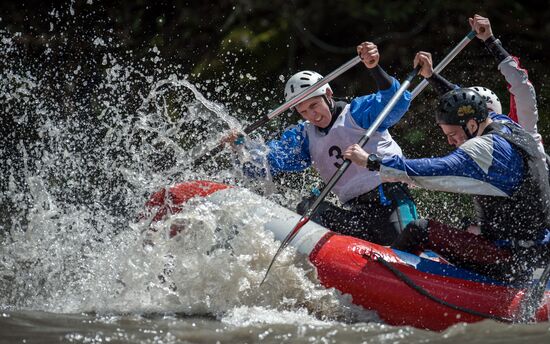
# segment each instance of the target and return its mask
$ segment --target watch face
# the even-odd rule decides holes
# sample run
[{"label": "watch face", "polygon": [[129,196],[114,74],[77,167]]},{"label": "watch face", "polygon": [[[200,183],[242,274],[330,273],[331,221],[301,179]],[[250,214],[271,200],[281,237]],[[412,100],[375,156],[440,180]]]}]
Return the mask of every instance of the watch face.
[{"label": "watch face", "polygon": [[379,161],[378,157],[374,154],[369,154],[368,158],[367,159],[366,167],[370,170],[376,170],[378,167],[378,161]]},{"label": "watch face", "polygon": [[379,171],[381,166],[381,158],[375,154],[370,154],[368,157],[367,161],[367,165],[366,163],[368,169],[374,171]]}]

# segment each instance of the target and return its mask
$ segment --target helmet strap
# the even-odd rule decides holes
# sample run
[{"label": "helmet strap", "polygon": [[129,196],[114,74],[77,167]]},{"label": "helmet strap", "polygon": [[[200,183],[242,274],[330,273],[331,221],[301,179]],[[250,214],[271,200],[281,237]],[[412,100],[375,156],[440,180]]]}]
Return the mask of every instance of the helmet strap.
[{"label": "helmet strap", "polygon": [[332,114],[334,110],[334,101],[331,99],[330,101],[326,95],[324,95],[322,96],[329,109]]},{"label": "helmet strap", "polygon": [[472,133],[471,134],[467,127],[467,123],[463,125],[462,126],[463,129],[467,138],[470,139],[476,137],[479,130],[480,124],[476,121],[477,126],[476,130]]},{"label": "helmet strap", "polygon": [[330,130],[338,117],[337,109],[335,101],[332,99],[329,100],[327,96],[325,95],[322,96],[329,109],[331,116],[331,121],[329,125],[325,128],[319,128],[319,130],[325,134],[327,134]]}]

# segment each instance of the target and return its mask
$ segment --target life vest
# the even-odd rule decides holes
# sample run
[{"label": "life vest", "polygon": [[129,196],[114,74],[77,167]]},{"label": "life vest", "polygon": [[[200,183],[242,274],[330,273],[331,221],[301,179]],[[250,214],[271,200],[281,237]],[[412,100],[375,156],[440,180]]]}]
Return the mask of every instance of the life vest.
[{"label": "life vest", "polygon": [[[356,123],[351,114],[349,105],[346,105],[338,115],[328,132],[321,130],[307,121],[305,127],[309,142],[309,150],[313,164],[325,182],[329,180],[344,162],[343,153],[347,147],[358,142],[367,131]],[[371,171],[355,164],[351,164],[344,175],[338,181],[332,190],[339,198],[342,203],[362,195],[378,187],[382,182],[378,171]],[[401,149],[391,136],[387,129],[380,132],[376,130],[363,148],[369,153],[375,153],[381,157],[397,155],[402,156]]]},{"label": "life vest", "polygon": [[[474,203],[483,234],[490,240],[507,240],[513,242],[536,243],[543,239],[547,229],[550,229],[550,189],[548,173],[537,149],[537,144],[531,135],[516,125],[509,123],[492,122],[485,130],[483,135],[497,135],[503,138],[512,145],[522,157],[524,168],[523,180],[518,189],[509,197],[482,196],[478,195],[474,196]],[[504,127],[508,128],[512,132],[508,133],[503,131]]]}]

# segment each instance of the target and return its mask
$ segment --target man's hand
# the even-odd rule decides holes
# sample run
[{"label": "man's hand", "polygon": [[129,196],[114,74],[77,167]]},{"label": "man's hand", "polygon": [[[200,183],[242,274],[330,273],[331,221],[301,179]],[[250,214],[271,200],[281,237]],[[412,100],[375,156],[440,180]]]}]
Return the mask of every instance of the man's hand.
[{"label": "man's hand", "polygon": [[369,155],[366,151],[365,151],[357,144],[353,144],[346,149],[344,153],[345,158],[362,167],[366,167],[367,162]]},{"label": "man's hand", "polygon": [[362,61],[367,68],[373,68],[377,66],[379,61],[380,56],[377,47],[374,43],[370,42],[364,42],[357,46],[357,52]]},{"label": "man's hand", "polygon": [[434,72],[433,68],[433,64],[431,54],[432,53],[420,51],[416,55],[413,62],[413,67],[416,68],[419,64],[421,67],[419,74],[425,78],[428,78],[432,76]]},{"label": "man's hand", "polygon": [[484,41],[493,35],[489,19],[481,16],[476,13],[473,18],[469,18],[469,23],[473,31],[477,32],[476,37]]},{"label": "man's hand", "polygon": [[232,129],[230,133],[224,136],[221,140],[221,144],[229,143],[232,148],[234,149],[239,145],[243,143],[244,139],[244,135],[240,132],[235,129]]},{"label": "man's hand", "polygon": [[476,235],[480,235],[481,234],[481,230],[479,226],[475,225],[471,225],[465,230],[468,232]]}]

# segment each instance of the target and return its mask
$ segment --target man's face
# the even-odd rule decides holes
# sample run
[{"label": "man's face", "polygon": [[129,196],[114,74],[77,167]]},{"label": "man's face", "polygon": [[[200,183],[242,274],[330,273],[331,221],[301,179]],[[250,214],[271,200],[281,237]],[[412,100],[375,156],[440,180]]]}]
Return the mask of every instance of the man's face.
[{"label": "man's face", "polygon": [[331,121],[332,117],[330,110],[326,102],[322,96],[317,96],[306,100],[298,104],[295,108],[297,111],[303,118],[319,128],[324,128],[328,127]]},{"label": "man's face", "polygon": [[456,125],[440,124],[440,126],[447,138],[449,144],[453,146],[457,147],[461,146],[464,142],[468,140],[468,138],[466,134],[460,125]]}]

